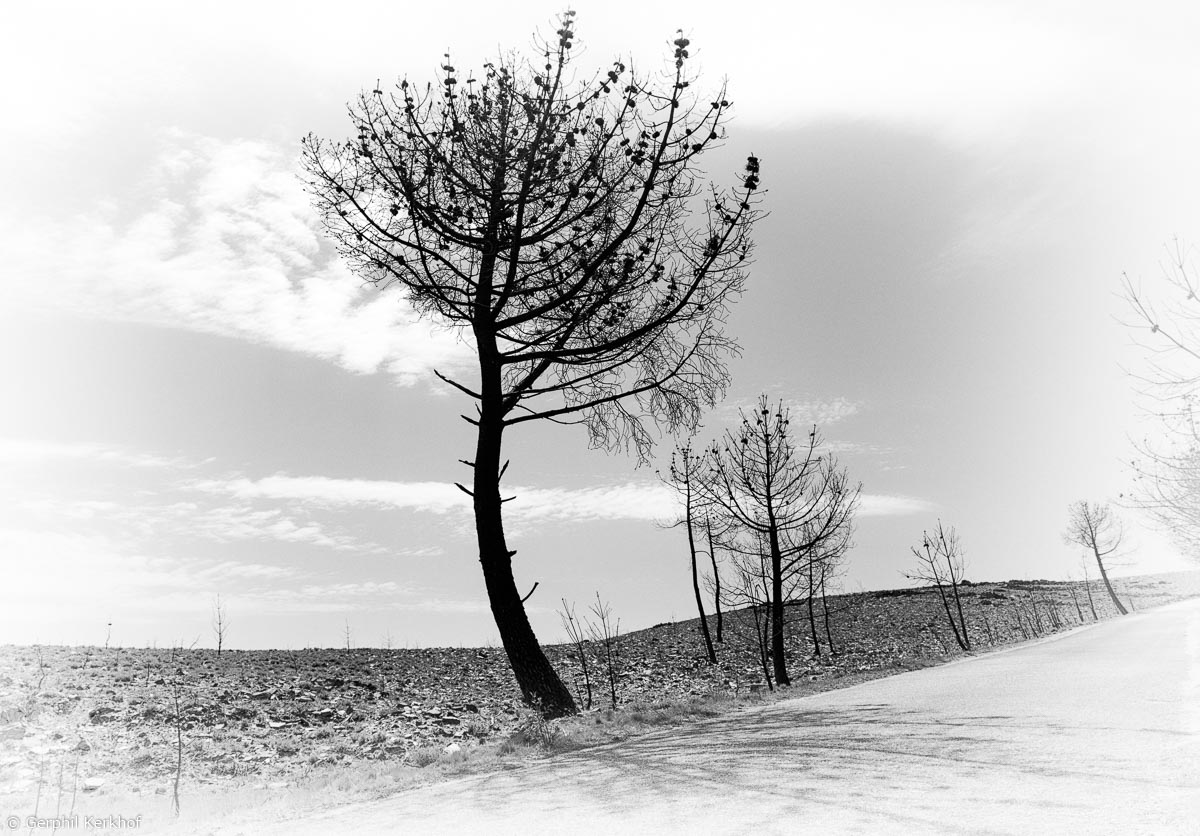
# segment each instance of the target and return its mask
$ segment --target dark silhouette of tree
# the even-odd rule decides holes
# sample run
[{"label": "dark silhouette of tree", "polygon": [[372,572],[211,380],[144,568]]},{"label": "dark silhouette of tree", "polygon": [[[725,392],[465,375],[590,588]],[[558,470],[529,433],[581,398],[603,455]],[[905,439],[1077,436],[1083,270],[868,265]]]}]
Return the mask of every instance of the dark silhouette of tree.
[{"label": "dark silhouette of tree", "polygon": [[[453,66],[447,54],[438,83],[422,88],[403,78],[390,94],[377,85],[349,107],[355,136],[341,143],[309,136],[302,142],[309,190],[342,256],[358,276],[381,287],[398,283],[416,310],[456,328],[477,352],[479,376],[472,386],[435,371],[439,378],[475,402],[475,414],[462,416],[478,430],[470,486],[458,486],[472,497],[482,571],[496,625],[525,701],[551,717],[576,712],[575,702],[539,647],[517,589],[502,513],[503,440],[507,429],[535,420],[584,424],[594,447],[632,450],[644,461],[652,444],[648,420],[672,432],[692,430],[703,406],[715,404],[728,383],[725,360],[738,347],[723,329],[728,305],[743,289],[759,185],[759,161],[751,155],[736,189],[724,193],[704,183],[697,170],[698,156],[721,139],[730,106],[723,91],[702,99],[691,94],[688,39],[679,34],[667,70],[656,76],[639,75],[620,61],[591,79],[576,83],[573,67],[574,12],[567,11],[553,38],[539,40],[537,60],[522,60],[510,53],[484,65],[478,77]],[[688,222],[699,206],[705,207],[701,223]]]},{"label": "dark silhouette of tree", "polygon": [[1127,614],[1127,610],[1115,593],[1105,568],[1104,559],[1115,553],[1120,547],[1123,537],[1123,527],[1107,504],[1090,503],[1081,499],[1068,507],[1068,526],[1064,536],[1068,543],[1080,545],[1090,550],[1095,558],[1102,580],[1114,605],[1121,615]]},{"label": "dark silhouette of tree", "polygon": [[709,469],[705,456],[693,452],[689,443],[677,447],[673,453],[667,474],[659,474],[661,480],[675,491],[683,505],[682,518],[673,525],[682,525],[686,531],[689,554],[692,586],[699,617],[699,623],[709,664],[716,664],[717,658],[704,607],[701,589],[697,554],[696,531],[698,524],[698,512],[702,504],[703,487],[702,481]]},{"label": "dark silhouette of tree", "polygon": [[766,395],[761,395],[751,416],[742,411],[740,428],[727,431],[721,443],[710,449],[712,476],[706,483],[713,512],[725,516],[731,527],[741,531],[742,552],[764,549],[770,583],[769,600],[770,646],[776,684],[790,685],[784,650],[784,602],[793,585],[799,582],[811,565],[827,553],[848,548],[861,485],[851,486],[846,473],[831,454],[818,452],[822,442],[815,426],[800,446],[792,440],[788,411],[781,401],[772,413]]},{"label": "dark silhouette of tree", "polygon": [[965,567],[961,546],[956,530],[952,527],[947,531],[939,520],[933,533],[924,532],[921,547],[912,547],[912,552],[917,562],[917,568],[905,576],[912,580],[935,586],[937,590],[956,641],[962,650],[971,650],[971,642],[961,603],[959,588],[963,580]]},{"label": "dark silhouette of tree", "polygon": [[1135,473],[1134,505],[1148,512],[1183,548],[1185,553],[1195,554],[1200,543],[1200,414],[1200,327],[1200,277],[1191,259],[1192,251],[1177,240],[1167,250],[1168,262],[1162,274],[1166,293],[1146,293],[1125,274],[1122,289],[1135,320],[1126,324],[1133,330],[1146,333],[1146,349],[1153,355],[1148,373],[1138,376],[1150,412],[1161,422],[1167,437],[1156,441],[1145,439],[1136,444],[1138,456],[1132,463]]},{"label": "dark silhouette of tree", "polygon": [[706,512],[704,516],[704,526],[708,547],[707,552],[710,560],[711,568],[710,584],[712,589],[716,621],[716,635],[715,639],[717,643],[723,643],[723,613],[722,606],[720,569],[716,551],[716,539],[713,532],[713,514]]}]

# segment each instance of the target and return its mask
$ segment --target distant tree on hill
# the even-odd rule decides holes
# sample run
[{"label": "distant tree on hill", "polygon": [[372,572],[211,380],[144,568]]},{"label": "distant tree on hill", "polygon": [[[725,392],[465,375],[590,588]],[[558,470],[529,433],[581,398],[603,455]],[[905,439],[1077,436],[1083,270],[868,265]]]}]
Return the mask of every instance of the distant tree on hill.
[{"label": "distant tree on hill", "polygon": [[[354,138],[334,143],[309,135],[302,143],[309,190],[341,255],[360,278],[382,287],[397,283],[417,310],[455,328],[477,353],[479,378],[472,383],[434,374],[474,402],[474,414],[462,416],[477,431],[470,486],[458,486],[472,498],[480,561],[493,616],[523,698],[550,717],[576,712],[574,700],[547,659],[533,633],[514,577],[513,556],[504,531],[500,483],[507,466],[501,451],[506,430],[535,420],[584,424],[594,447],[633,450],[644,461],[653,442],[648,422],[678,433],[694,430],[702,408],[723,396],[729,377],[725,361],[738,347],[723,329],[730,304],[743,290],[759,187],[759,160],[751,155],[735,189],[719,192],[699,171],[699,156],[722,139],[730,105],[721,90],[710,98],[693,96],[687,37],[675,38],[667,69],[659,77],[638,75],[618,60],[604,73],[581,79],[573,67],[574,11],[566,11],[553,38],[538,40],[535,61],[504,54],[475,74],[455,68],[447,55],[439,82],[423,89],[404,78],[390,94],[378,86],[350,106]],[[688,222],[698,208],[704,219]]]},{"label": "distant tree on hill", "polygon": [[229,624],[229,620],[225,606],[219,593],[215,597],[213,606],[212,627],[216,641],[216,645],[217,655],[220,656],[224,647],[227,635]]},{"label": "distant tree on hill", "polygon": [[705,456],[693,452],[690,444],[682,444],[673,452],[667,473],[658,475],[679,497],[682,503],[682,518],[673,525],[682,525],[686,532],[690,563],[691,581],[699,617],[699,623],[709,663],[716,664],[717,657],[708,625],[702,597],[698,564],[696,539],[699,513],[702,505],[704,492],[702,483],[709,470]]},{"label": "distant tree on hill", "polygon": [[1068,507],[1068,527],[1064,537],[1068,543],[1080,545],[1090,550],[1094,556],[1101,578],[1114,605],[1120,614],[1127,614],[1127,610],[1117,596],[1108,577],[1104,561],[1118,550],[1123,540],[1123,527],[1108,505],[1079,500]]},{"label": "distant tree on hill", "polygon": [[957,644],[964,650],[971,650],[971,641],[963,612],[959,588],[963,581],[965,566],[960,542],[956,530],[952,527],[947,531],[940,520],[933,532],[924,531],[921,545],[911,549],[916,561],[916,568],[905,575],[911,580],[935,586]]}]

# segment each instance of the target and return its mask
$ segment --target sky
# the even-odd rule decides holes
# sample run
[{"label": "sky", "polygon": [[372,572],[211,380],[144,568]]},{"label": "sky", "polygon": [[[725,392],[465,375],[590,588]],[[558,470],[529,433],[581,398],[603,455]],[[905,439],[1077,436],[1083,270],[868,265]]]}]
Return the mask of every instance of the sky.
[{"label": "sky", "polygon": [[[347,102],[378,80],[431,79],[447,50],[461,66],[478,66],[504,49],[528,49],[534,30],[552,31],[556,5],[361,3],[45,3],[10,10],[0,41],[0,167],[0,642],[212,646],[212,601],[222,596],[231,648],[341,646],[420,647],[495,643],[466,497],[453,487],[473,446],[464,398],[435,380],[432,369],[470,378],[472,353],[451,331],[415,316],[399,292],[365,286],[337,260],[299,183],[300,137],[348,137]],[[840,587],[848,591],[906,586],[912,546],[940,519],[959,530],[971,580],[1081,577],[1080,550],[1063,542],[1067,504],[1078,499],[1121,502],[1132,486],[1133,441],[1157,431],[1132,380],[1147,359],[1120,293],[1122,273],[1155,292],[1170,241],[1199,241],[1200,62],[1191,39],[1200,22],[1195,4],[1158,2],[870,2],[720,5],[577,1],[578,67],[600,69],[619,57],[656,72],[680,28],[689,38],[702,92],[727,84],[734,111],[724,146],[704,156],[712,180],[729,185],[748,153],[761,158],[767,217],[756,227],[756,263],[728,324],[742,346],[726,401],[705,417],[700,439],[712,439],[762,392],[789,402],[796,418],[814,421],[865,494]],[[532,423],[509,434],[507,526],[519,588],[539,587],[526,606],[543,640],[561,639],[560,602],[608,601],[625,630],[693,616],[685,535],[668,523],[676,508],[655,475],[673,443],[663,436],[656,465],[589,449],[583,429]],[[1128,509],[1122,574],[1195,567]]]}]

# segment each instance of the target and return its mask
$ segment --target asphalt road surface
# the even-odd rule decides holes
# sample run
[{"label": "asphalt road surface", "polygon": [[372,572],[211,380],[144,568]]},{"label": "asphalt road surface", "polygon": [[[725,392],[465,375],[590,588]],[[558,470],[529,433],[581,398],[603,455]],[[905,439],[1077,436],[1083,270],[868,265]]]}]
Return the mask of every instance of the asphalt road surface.
[{"label": "asphalt road surface", "polygon": [[284,834],[433,833],[529,834],[534,833],[1113,833],[1200,834],[1200,601],[1192,601],[1099,624],[1034,644],[755,709],[634,740],[565,755],[523,769],[456,780],[403,793],[386,800],[333,809],[317,817],[256,827],[256,832]]}]

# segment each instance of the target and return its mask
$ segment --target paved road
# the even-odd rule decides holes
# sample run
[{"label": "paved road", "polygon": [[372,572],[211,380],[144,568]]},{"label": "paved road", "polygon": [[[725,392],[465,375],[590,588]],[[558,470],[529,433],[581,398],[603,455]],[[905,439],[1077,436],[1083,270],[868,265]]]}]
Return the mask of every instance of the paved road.
[{"label": "paved road", "polygon": [[335,809],[317,818],[282,823],[271,833],[477,833],[500,834],[557,833],[1200,833],[1200,600],[1100,624],[1040,643],[740,713],[686,728],[560,757],[522,770],[467,778],[400,794],[391,799]]}]

